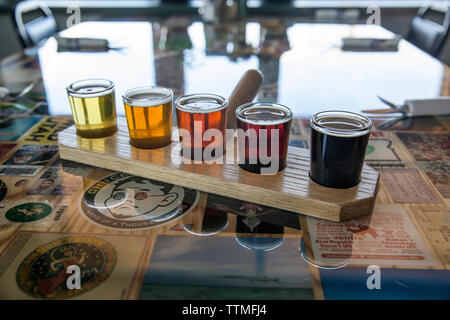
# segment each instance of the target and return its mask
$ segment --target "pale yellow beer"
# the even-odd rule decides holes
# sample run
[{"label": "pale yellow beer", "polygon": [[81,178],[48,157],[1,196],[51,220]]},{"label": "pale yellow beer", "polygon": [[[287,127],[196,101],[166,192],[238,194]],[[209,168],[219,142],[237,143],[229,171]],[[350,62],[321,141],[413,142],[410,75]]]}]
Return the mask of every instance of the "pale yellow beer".
[{"label": "pale yellow beer", "polygon": [[67,90],[77,134],[83,137],[90,138],[97,138],[109,136],[117,131],[114,88],[114,84],[110,80],[95,79],[90,80],[82,80],[74,83],[67,87]]}]

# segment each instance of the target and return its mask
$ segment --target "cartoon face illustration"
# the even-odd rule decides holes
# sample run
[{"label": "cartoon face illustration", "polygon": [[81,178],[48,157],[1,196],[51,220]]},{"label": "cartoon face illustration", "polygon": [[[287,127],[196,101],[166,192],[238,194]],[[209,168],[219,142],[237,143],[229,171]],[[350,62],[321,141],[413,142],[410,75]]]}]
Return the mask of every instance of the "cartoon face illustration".
[{"label": "cartoon face illustration", "polygon": [[103,195],[104,201],[104,208],[100,210],[117,219],[128,219],[141,216],[146,216],[153,219],[165,215],[172,213],[176,213],[176,209],[179,207],[184,196],[183,188],[159,182],[153,181],[143,178],[133,176],[129,176],[116,182],[111,183],[112,187],[107,189]]}]

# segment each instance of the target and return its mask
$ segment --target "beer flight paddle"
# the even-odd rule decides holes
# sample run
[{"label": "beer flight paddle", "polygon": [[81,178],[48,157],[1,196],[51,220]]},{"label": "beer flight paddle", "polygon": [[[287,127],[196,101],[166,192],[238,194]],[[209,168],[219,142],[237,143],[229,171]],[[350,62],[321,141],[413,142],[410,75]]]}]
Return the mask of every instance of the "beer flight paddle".
[{"label": "beer flight paddle", "polygon": [[[256,70],[249,70],[239,82],[229,99],[211,94],[201,94],[184,96],[177,99],[173,105],[177,115],[178,128],[174,127],[171,142],[165,146],[154,148],[137,147],[132,139],[133,133],[128,114],[126,119],[122,117],[117,118],[117,132],[101,138],[91,139],[78,135],[75,125],[58,133],[59,150],[61,158],[94,166],[101,164],[102,168],[113,170],[241,200],[334,221],[341,221],[370,214],[373,208],[378,188],[379,175],[375,170],[361,163],[357,184],[346,188],[324,186],[322,181],[314,181],[312,171],[310,176],[310,150],[288,146],[289,134],[292,117],[292,111],[286,106],[262,102],[252,103],[262,82],[262,74]],[[162,96],[159,92],[161,101],[137,106],[129,103],[128,107],[148,107],[147,114],[153,111],[152,106],[162,101]],[[158,113],[159,119],[152,128],[164,127],[163,113]],[[235,116],[236,131],[228,120],[231,111]],[[195,134],[203,134],[205,139],[200,143],[191,137]],[[245,135],[250,127],[255,132],[257,139],[249,139],[250,135]],[[275,170],[270,172],[265,171],[276,162]],[[125,97],[134,98],[124,93],[124,103],[130,102]],[[205,155],[211,156],[205,160]]]}]

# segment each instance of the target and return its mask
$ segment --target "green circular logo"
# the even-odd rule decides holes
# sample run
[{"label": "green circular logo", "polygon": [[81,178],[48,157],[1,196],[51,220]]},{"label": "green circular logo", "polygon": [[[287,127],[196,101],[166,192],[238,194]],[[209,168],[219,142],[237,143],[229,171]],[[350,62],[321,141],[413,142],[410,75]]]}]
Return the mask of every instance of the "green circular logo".
[{"label": "green circular logo", "polygon": [[9,209],[6,214],[7,219],[13,222],[31,222],[39,220],[46,217],[50,214],[52,210],[51,206],[44,203],[33,202],[31,203],[27,203],[21,204]]}]

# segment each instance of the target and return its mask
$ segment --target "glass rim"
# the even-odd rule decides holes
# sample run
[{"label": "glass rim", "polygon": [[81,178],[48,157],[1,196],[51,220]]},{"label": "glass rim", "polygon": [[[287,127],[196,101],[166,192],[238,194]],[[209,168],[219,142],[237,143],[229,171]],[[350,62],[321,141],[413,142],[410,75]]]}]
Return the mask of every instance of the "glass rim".
[{"label": "glass rim", "polygon": [[274,121],[269,124],[274,125],[285,123],[291,121],[293,118],[293,114],[292,110],[288,107],[282,104],[267,102],[250,102],[242,105],[237,108],[235,112],[236,118],[246,123],[254,124],[259,125],[268,125],[263,123],[258,123],[258,121],[246,119],[246,118],[242,116],[243,111],[255,107],[264,107],[276,109],[281,110],[279,109],[285,110],[287,114],[283,119],[279,119],[279,121]]},{"label": "glass rim", "polygon": [[[372,126],[372,121],[367,117],[357,113],[348,111],[336,110],[328,110],[326,111],[322,111],[314,114],[310,120],[310,124],[311,128],[324,134],[336,136],[341,137],[353,137],[362,136],[367,134],[371,132]],[[358,122],[364,125],[360,128],[348,129],[342,129],[332,128],[328,126],[320,124],[319,120],[331,115],[335,115],[339,117],[345,118],[349,118]]]},{"label": "glass rim", "polygon": [[[173,91],[169,88],[164,87],[160,86],[142,86],[129,89],[122,94],[122,98],[124,103],[132,106],[147,107],[152,107],[166,103],[169,100],[173,100]],[[130,97],[131,94],[142,93],[154,93],[159,90],[161,92],[165,91],[165,95],[161,97],[146,98],[140,99],[135,99]]]},{"label": "glass rim", "polygon": [[[86,98],[87,97],[96,97],[106,95],[114,91],[115,87],[114,83],[110,80],[101,78],[90,78],[88,79],[78,80],[66,86],[67,93],[71,96],[76,97]],[[88,84],[92,82],[94,86],[94,82],[101,82],[109,84],[103,88],[105,89],[98,90],[90,93],[79,93],[78,91],[74,90],[74,86],[79,85],[80,85],[85,82]]]},{"label": "glass rim", "polygon": [[[190,113],[203,113],[205,114],[215,112],[224,109],[228,106],[228,100],[221,96],[216,94],[202,93],[193,94],[185,95],[176,99],[175,104],[175,108],[182,111]],[[201,99],[199,98],[203,98],[215,100],[219,105],[215,108],[203,110],[195,110],[187,108],[182,104],[183,101],[186,105],[189,100],[197,99]]]}]

